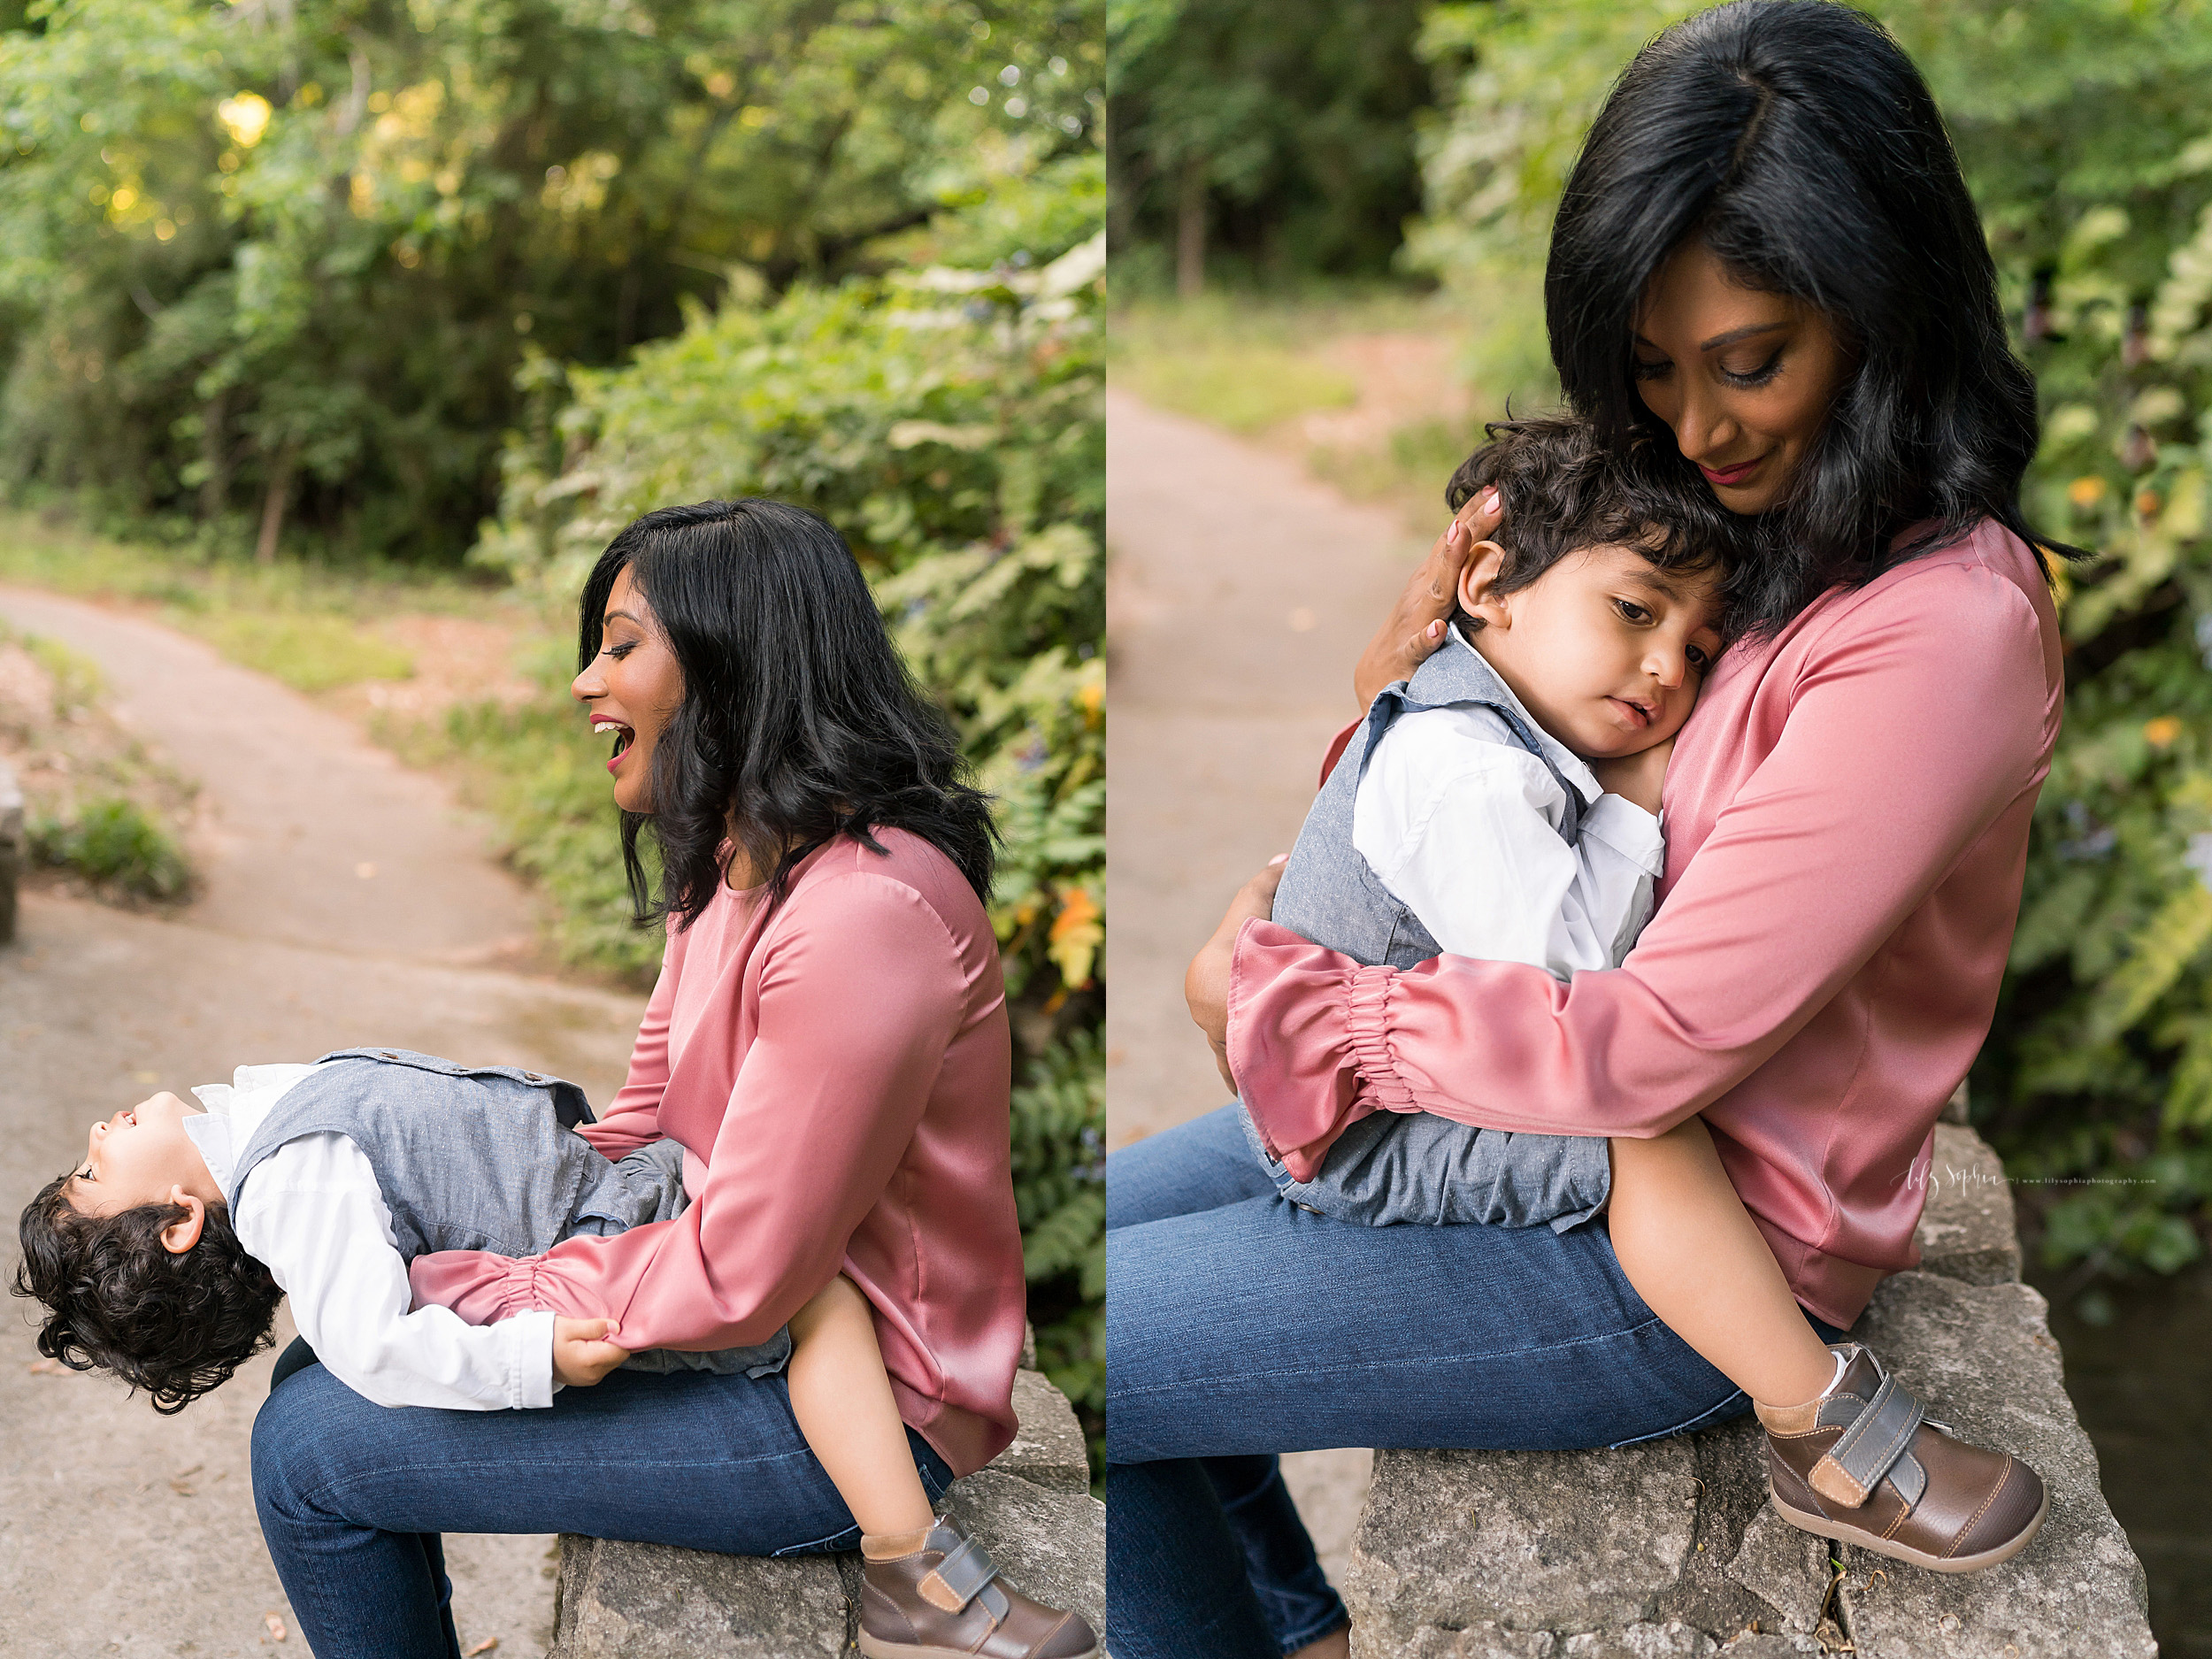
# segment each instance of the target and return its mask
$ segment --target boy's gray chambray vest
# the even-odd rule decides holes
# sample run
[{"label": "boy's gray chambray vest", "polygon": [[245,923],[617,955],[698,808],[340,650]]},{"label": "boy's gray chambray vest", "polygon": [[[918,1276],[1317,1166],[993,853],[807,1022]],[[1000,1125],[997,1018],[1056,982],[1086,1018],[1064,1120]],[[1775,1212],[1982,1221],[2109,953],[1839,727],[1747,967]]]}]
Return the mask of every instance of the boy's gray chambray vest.
[{"label": "boy's gray chambray vest", "polygon": [[[1334,1142],[1312,1182],[1298,1182],[1271,1156],[1247,1110],[1247,1137],[1280,1193],[1308,1210],[1367,1225],[1474,1223],[1520,1226],[1546,1221],[1561,1233],[1596,1214],[1609,1188],[1609,1162],[1604,1138],[1543,1135],[1476,1128],[1427,1113],[1377,1112],[1355,1123]],[[1485,708],[1501,719],[1517,746],[1537,757],[1560,786],[1565,803],[1557,830],[1565,843],[1577,844],[1588,803],[1552,759],[1499,676],[1463,639],[1448,639],[1411,677],[1379,693],[1325,781],[1302,827],[1276,895],[1271,919],[1315,943],[1370,966],[1412,967],[1443,952],[1411,909],[1391,894],[1353,844],[1354,811],[1360,782],[1382,733],[1405,714],[1452,706]],[[1470,879],[1494,879],[1476,870]]]},{"label": "boy's gray chambray vest", "polygon": [[[680,1215],[688,1203],[681,1183],[681,1148],[666,1140],[611,1161],[571,1130],[595,1118],[580,1087],[564,1079],[505,1066],[472,1067],[403,1049],[363,1048],[330,1053],[282,1095],[236,1155],[224,1195],[232,1207],[255,1169],[287,1141],[332,1131],[347,1136],[369,1159],[390,1216],[396,1247],[404,1259],[443,1250],[482,1250],[511,1257],[535,1256],[576,1233],[610,1234]],[[703,1354],[648,1349],[632,1357],[630,1368],[659,1371],[690,1369],[762,1375],[780,1369],[791,1351],[787,1331],[780,1330],[766,1344]]]}]

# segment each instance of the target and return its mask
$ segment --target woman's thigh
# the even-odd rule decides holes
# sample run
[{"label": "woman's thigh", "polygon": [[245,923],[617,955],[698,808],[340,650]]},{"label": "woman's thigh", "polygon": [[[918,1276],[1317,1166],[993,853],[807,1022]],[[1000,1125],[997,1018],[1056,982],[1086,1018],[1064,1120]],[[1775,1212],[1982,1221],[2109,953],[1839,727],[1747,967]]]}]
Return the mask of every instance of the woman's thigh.
[{"label": "woman's thigh", "polygon": [[[783,1378],[615,1371],[595,1387],[562,1389],[550,1409],[480,1412],[380,1407],[364,1401],[319,1365],[308,1366],[273,1392],[256,1421],[252,1452],[256,1493],[291,1513],[394,1533],[560,1531],[757,1556],[857,1546],[858,1530],[792,1417]],[[949,1466],[909,1431],[925,1485],[935,1498],[951,1480]]]},{"label": "woman's thigh", "polygon": [[1113,1152],[1107,1160],[1107,1224],[1109,1231],[1197,1211],[1210,1210],[1277,1190],[1258,1164],[1245,1136],[1239,1106],[1234,1102]]},{"label": "woman's thigh", "polygon": [[1122,1227],[1108,1233],[1108,1457],[1116,1463],[1352,1446],[1563,1448],[1617,1444],[1740,1415],[1749,1402],[1653,1315],[1622,1274],[1601,1221],[1555,1234],[1548,1226],[1356,1226],[1310,1214],[1272,1194]]}]

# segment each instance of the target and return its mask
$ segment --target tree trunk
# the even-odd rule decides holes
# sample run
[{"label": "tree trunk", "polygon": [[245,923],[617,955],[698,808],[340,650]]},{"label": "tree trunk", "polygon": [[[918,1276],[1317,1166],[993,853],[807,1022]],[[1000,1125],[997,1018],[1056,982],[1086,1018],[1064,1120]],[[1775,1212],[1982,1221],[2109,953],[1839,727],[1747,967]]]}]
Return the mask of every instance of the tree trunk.
[{"label": "tree trunk", "polygon": [[1182,169],[1177,244],[1177,286],[1179,297],[1192,299],[1202,292],[1204,279],[1207,196],[1206,165],[1202,158],[1187,159]]},{"label": "tree trunk", "polygon": [[202,413],[201,460],[206,474],[200,487],[200,518],[204,523],[216,522],[227,507],[230,485],[230,447],[227,427],[231,390],[227,388],[204,403]]},{"label": "tree trunk", "polygon": [[270,475],[256,552],[257,563],[265,565],[273,564],[283,522],[288,508],[298,456],[298,444],[288,442],[276,457]]}]

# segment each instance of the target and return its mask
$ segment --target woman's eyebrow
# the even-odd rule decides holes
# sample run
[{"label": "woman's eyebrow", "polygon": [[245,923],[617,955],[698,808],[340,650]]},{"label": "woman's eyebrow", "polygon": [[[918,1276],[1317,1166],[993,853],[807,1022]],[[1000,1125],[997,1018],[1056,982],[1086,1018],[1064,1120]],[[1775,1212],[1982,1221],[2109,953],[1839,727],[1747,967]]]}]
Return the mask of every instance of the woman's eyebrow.
[{"label": "woman's eyebrow", "polygon": [[643,626],[641,619],[636,616],[626,611],[613,610],[604,613],[602,625],[618,618],[629,620],[640,626]]},{"label": "woman's eyebrow", "polygon": [[1747,325],[1714,336],[1701,342],[1700,351],[1710,351],[1760,334],[1782,329],[1789,326],[1787,319],[1780,319],[1762,324]]}]

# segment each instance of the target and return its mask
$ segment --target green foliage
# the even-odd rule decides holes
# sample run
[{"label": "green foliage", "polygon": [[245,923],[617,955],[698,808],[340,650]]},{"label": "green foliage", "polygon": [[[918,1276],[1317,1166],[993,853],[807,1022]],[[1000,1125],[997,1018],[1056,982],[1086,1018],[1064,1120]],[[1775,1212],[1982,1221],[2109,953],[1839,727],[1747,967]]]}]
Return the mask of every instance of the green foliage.
[{"label": "green foliage", "polygon": [[104,796],[84,803],[66,817],[40,816],[28,826],[29,851],[38,862],[74,871],[92,882],[148,899],[167,901],[183,897],[190,885],[190,869],[171,837],[151,816],[134,802],[122,796]]},{"label": "green foliage", "polygon": [[[1976,1110],[2016,1175],[2100,1183],[2047,1204],[2048,1258],[2171,1271],[2197,1254],[2212,1118],[2212,519],[2207,518],[2212,423],[2212,5],[2195,0],[2149,8],[2126,0],[2053,0],[2028,8],[1991,0],[1943,0],[1939,4],[1874,6],[1928,75],[1986,225],[2017,347],[2037,376],[2046,415],[2044,442],[2025,490],[2029,516],[2055,536],[2099,551],[2061,578],[2068,685],[2065,728],[2040,800],[2008,986],[1975,1078]],[[1606,88],[1643,38],[1695,7],[1672,0],[1538,6],[1515,3],[1438,5],[1423,36],[1424,53],[1456,83],[1450,110],[1424,143],[1430,214],[1412,239],[1413,256],[1497,319],[1487,349],[1489,389],[1543,390],[1540,273],[1559,187]]]},{"label": "green foliage", "polygon": [[[1041,1356],[1095,1428],[1102,1403],[1102,964],[1104,923],[1102,262],[1095,155],[1015,172],[929,234],[934,246],[996,250],[992,267],[940,265],[825,287],[802,283],[769,305],[694,312],[683,332],[611,372],[533,363],[523,372],[534,414],[508,446],[502,509],[471,557],[564,607],[606,541],[638,513],[674,502],[757,494],[807,505],[838,526],[864,564],[900,649],[952,718],[1006,839],[990,913],[1001,946],[1019,1052],[1014,1164]],[[507,812],[523,860],[604,916],[619,914],[603,773],[585,777],[573,720],[526,713],[459,717],[448,739],[478,754],[515,756]]]},{"label": "green foliage", "polygon": [[1418,207],[1419,184],[1412,150],[1413,116],[1430,101],[1430,80],[1412,52],[1422,0],[1380,0],[1354,7],[1320,0],[1112,0],[1107,8],[1116,257],[1176,241],[1182,215],[1195,210],[1208,220],[1208,241],[1252,268],[1275,274],[1313,273],[1379,274],[1388,269],[1401,238],[1401,222]]},{"label": "green foliage", "polygon": [[526,354],[603,365],[680,326],[684,307],[879,267],[941,207],[979,196],[994,170],[1087,150],[1101,52],[1085,0],[427,0],[368,8],[342,0],[234,8],[187,0],[37,0],[27,27],[0,32],[0,339],[11,361],[0,402],[0,471],[18,486],[81,492],[119,521],[210,546],[237,546],[294,512],[324,543],[420,558],[455,559],[496,498],[502,434],[521,411],[515,371]]}]

